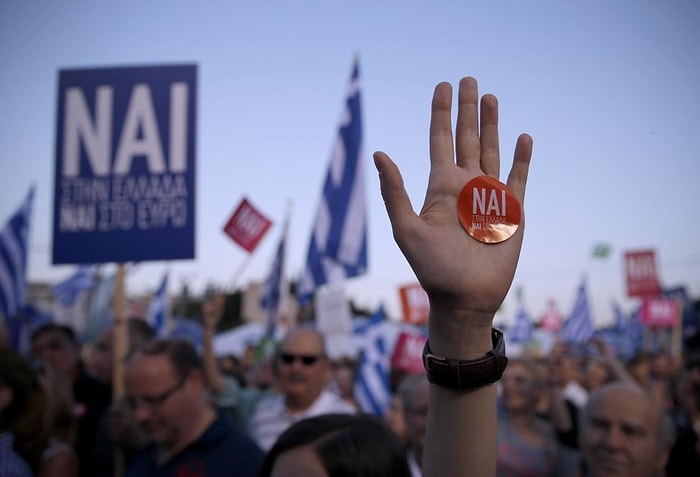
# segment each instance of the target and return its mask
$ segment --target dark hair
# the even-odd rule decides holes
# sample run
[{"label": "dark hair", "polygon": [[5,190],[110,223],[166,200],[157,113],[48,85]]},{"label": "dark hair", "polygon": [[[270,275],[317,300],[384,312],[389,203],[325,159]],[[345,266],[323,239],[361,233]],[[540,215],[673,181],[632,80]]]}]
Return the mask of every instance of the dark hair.
[{"label": "dark hair", "polygon": [[13,394],[12,402],[5,408],[0,416],[0,428],[4,430],[10,429],[17,418],[23,414],[29,402],[31,394],[36,385],[36,380],[31,365],[23,356],[12,350],[0,350],[0,387],[6,387],[11,389]]},{"label": "dark hair", "polygon": [[50,421],[53,410],[50,399],[49,391],[42,386],[28,360],[17,352],[8,349],[0,351],[0,387],[8,387],[12,390],[13,396],[12,402],[2,412],[0,416],[0,430],[12,430],[15,439],[14,448],[30,466],[35,473],[38,469],[41,462],[42,452],[48,447],[50,432]]},{"label": "dark hair", "polygon": [[56,332],[62,335],[68,339],[70,343],[77,347],[80,346],[74,330],[70,327],[66,325],[62,325],[53,323],[48,323],[39,327],[32,331],[31,336],[31,342],[33,342],[41,335],[45,333],[52,332]]},{"label": "dark hair", "polygon": [[368,414],[325,414],[298,421],[281,434],[272,448],[265,457],[259,476],[270,477],[277,458],[285,452],[299,446],[310,445],[319,458],[328,475],[335,477],[382,477],[386,476],[411,477],[404,450],[398,439],[380,418]]},{"label": "dark hair", "polygon": [[139,347],[143,342],[157,338],[156,337],[156,333],[153,327],[144,320],[139,318],[132,318],[127,321],[127,329],[129,340],[129,345],[132,347]]},{"label": "dark hair", "polygon": [[183,378],[193,369],[202,370],[203,366],[202,360],[193,345],[188,340],[171,338],[169,339],[154,339],[146,341],[132,351],[129,355],[129,360],[136,354],[140,354],[150,356],[164,355],[168,358],[176,373],[179,377]]}]

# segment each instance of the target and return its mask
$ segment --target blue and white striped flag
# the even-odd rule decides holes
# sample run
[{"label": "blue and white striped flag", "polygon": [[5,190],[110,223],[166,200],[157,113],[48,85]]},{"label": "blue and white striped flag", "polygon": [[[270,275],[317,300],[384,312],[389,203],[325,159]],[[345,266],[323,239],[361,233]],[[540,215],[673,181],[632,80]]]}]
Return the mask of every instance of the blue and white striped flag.
[{"label": "blue and white striped flag", "polygon": [[97,277],[94,290],[91,295],[84,329],[81,341],[83,343],[92,343],[96,341],[103,330],[110,325],[113,318],[112,313],[115,292],[116,276],[116,272],[110,274]]},{"label": "blue and white striped flag", "polygon": [[164,336],[165,332],[165,327],[169,319],[168,298],[168,292],[167,288],[168,284],[168,273],[165,273],[159,286],[159,287],[152,297],[149,306],[147,321],[155,331],[158,336]]},{"label": "blue and white striped flag", "polygon": [[20,207],[8,221],[5,226],[0,232],[0,312],[6,320],[12,318],[20,312],[25,303],[26,293],[26,277],[28,238],[34,192],[34,187],[31,187],[25,200]]},{"label": "blue and white striped flag", "polygon": [[533,327],[532,320],[525,309],[524,305],[520,304],[513,325],[508,334],[509,336],[509,341],[516,343],[526,343],[532,339]]},{"label": "blue and white striped flag", "polygon": [[86,265],[80,267],[69,277],[53,286],[53,293],[58,303],[65,307],[69,307],[74,305],[80,293],[91,290],[95,284],[96,280],[96,265]]},{"label": "blue and white striped flag", "polygon": [[355,387],[355,397],[362,411],[379,416],[383,415],[390,403],[391,398],[390,375],[390,361],[396,336],[396,330],[387,321],[383,308],[380,308],[365,325],[354,331],[356,337],[362,337],[362,344],[360,348],[360,360]]},{"label": "blue and white striped flag", "polygon": [[315,290],[321,285],[341,282],[346,279],[364,274],[367,269],[367,231],[365,197],[364,160],[362,153],[362,122],[360,106],[360,90],[359,65],[356,59],[353,68],[347,96],[329,167],[323,188],[321,201],[318,209],[308,250],[306,268],[299,282],[297,294],[300,303],[304,304],[311,298]]},{"label": "blue and white striped flag", "polygon": [[286,282],[284,273],[286,249],[286,244],[288,228],[288,217],[285,221],[283,231],[277,249],[272,266],[263,290],[261,300],[261,305],[266,313],[266,321],[265,336],[269,338],[273,337],[275,333],[279,314],[284,300]]},{"label": "blue and white striped flag", "polygon": [[594,328],[592,316],[588,298],[586,283],[584,279],[579,288],[576,301],[572,310],[569,316],[565,322],[562,329],[562,337],[565,342],[574,343],[583,343],[590,339],[594,333]]},{"label": "blue and white striped flag", "polygon": [[626,335],[629,342],[629,358],[632,358],[638,351],[642,350],[645,346],[644,326],[641,321],[641,304],[630,315],[628,319]]},{"label": "blue and white striped flag", "polygon": [[618,304],[614,303],[613,307],[615,320],[614,327],[616,334],[616,342],[618,350],[618,354],[622,359],[627,360],[631,359],[639,349],[643,348],[644,333],[642,324],[639,318],[639,309],[627,317]]}]

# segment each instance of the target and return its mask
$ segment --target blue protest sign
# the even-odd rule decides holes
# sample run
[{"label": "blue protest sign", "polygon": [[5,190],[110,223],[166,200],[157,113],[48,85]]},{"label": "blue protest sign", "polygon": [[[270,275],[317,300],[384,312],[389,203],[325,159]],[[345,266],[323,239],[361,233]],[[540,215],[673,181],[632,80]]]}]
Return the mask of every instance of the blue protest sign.
[{"label": "blue protest sign", "polygon": [[59,71],[53,229],[53,264],[122,262],[195,258],[195,178],[197,65],[176,65],[64,70]]}]

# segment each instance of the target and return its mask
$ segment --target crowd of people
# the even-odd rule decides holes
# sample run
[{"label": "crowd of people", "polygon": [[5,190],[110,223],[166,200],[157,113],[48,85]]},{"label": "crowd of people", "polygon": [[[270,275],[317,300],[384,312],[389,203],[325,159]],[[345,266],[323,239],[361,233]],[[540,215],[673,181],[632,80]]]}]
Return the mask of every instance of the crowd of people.
[{"label": "crowd of people", "polygon": [[[499,333],[492,331],[493,317],[510,287],[518,260],[524,229],[524,218],[509,239],[487,244],[468,235],[455,212],[457,199],[465,183],[479,175],[500,176],[497,100],[493,95],[479,96],[475,79],[463,78],[459,84],[457,122],[453,135],[451,85],[439,83],[433,97],[430,129],[431,172],[425,202],[418,215],[411,205],[396,164],[384,153],[374,153],[382,194],[397,242],[430,299],[431,309],[426,352],[441,368],[426,363],[427,373],[393,373],[390,383],[394,398],[383,416],[366,414],[352,396],[358,364],[351,359],[331,360],[324,336],[310,324],[291,329],[269,354],[221,358],[214,353],[213,339],[221,313],[221,300],[212,297],[202,307],[204,330],[201,351],[188,340],[159,338],[141,318],[127,319],[128,350],[124,359],[123,396],[114,393],[114,327],[106,327],[88,354],[72,329],[50,323],[34,330],[27,356],[0,345],[0,477],[57,476],[69,477],[214,476],[430,476],[679,477],[700,475],[700,344],[689,339],[682,356],[639,353],[632,362],[622,362],[603,342],[593,341],[587,352],[560,342],[545,356],[521,355],[505,363],[498,348]],[[529,135],[519,136],[507,186],[522,204],[533,142]]]}]

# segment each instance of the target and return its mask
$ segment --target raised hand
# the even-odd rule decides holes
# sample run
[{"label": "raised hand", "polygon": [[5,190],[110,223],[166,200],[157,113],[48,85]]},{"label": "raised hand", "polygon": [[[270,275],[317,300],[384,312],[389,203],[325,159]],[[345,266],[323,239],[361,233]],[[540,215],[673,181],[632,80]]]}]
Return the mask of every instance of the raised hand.
[{"label": "raised hand", "polygon": [[[472,178],[485,174],[499,179],[500,161],[498,130],[498,104],[495,95],[485,95],[481,100],[481,125],[479,121],[477,81],[467,76],[460,81],[456,137],[453,137],[451,121],[452,88],[448,82],[436,85],[433,98],[430,131],[430,153],[431,167],[426,196],[420,215],[414,212],[397,166],[384,152],[376,152],[374,158],[380,177],[381,189],[396,241],[430,298],[431,308],[434,312],[447,311],[452,315],[467,313],[475,326],[490,327],[494,313],[502,303],[513,280],[523,238],[524,218],[515,234],[504,242],[496,244],[485,244],[469,236],[458,220],[457,199],[464,185]],[[506,183],[522,205],[532,148],[532,139],[524,133],[518,138],[512,167]]]}]

